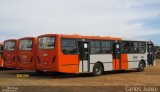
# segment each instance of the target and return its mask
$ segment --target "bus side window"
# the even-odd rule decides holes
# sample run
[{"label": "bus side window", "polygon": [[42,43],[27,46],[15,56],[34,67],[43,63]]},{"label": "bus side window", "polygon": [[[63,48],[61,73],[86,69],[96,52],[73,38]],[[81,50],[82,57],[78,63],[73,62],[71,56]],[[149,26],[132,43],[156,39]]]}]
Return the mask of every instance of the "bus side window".
[{"label": "bus side window", "polygon": [[63,53],[66,54],[76,54],[77,53],[76,40],[74,39],[62,39],[61,42],[61,48]]},{"label": "bus side window", "polygon": [[111,41],[101,41],[101,54],[104,54],[111,53]]},{"label": "bus side window", "polygon": [[122,53],[130,53],[130,42],[129,41],[126,41],[122,42]]},{"label": "bus side window", "polygon": [[153,52],[154,53],[155,52],[154,47],[154,45],[148,45],[148,47],[147,52],[152,53]]},{"label": "bus side window", "polygon": [[138,42],[131,42],[131,53],[138,53]]},{"label": "bus side window", "polygon": [[101,41],[91,41],[91,54],[100,54],[101,53],[100,42]]},{"label": "bus side window", "polygon": [[145,53],[146,51],[146,42],[139,42],[139,53]]}]

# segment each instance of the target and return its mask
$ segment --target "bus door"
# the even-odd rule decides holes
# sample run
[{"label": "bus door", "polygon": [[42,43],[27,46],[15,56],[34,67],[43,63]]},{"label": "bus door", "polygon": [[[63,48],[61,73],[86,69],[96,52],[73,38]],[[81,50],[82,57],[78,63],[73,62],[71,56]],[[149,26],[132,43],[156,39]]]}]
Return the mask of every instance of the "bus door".
[{"label": "bus door", "polygon": [[147,57],[148,65],[153,65],[154,63],[155,58],[155,54],[154,45],[152,44],[148,44],[148,49],[147,47],[148,51],[147,49],[148,53]]},{"label": "bus door", "polygon": [[121,44],[119,43],[114,43],[113,50],[113,58],[114,62],[113,60],[114,64],[113,62],[113,67],[116,71],[117,70],[121,69]]},{"label": "bus door", "polygon": [[90,57],[89,50],[89,42],[84,41],[86,42],[80,41],[78,43],[78,48],[79,62],[79,72],[89,72],[90,67],[89,66],[90,62],[89,64],[89,55]]}]

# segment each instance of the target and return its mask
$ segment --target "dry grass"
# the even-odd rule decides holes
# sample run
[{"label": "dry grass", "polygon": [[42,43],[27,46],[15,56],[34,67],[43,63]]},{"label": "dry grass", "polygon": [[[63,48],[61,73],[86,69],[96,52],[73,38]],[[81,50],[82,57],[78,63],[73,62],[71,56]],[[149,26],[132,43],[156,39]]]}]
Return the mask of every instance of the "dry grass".
[{"label": "dry grass", "polygon": [[[144,72],[127,71],[125,72],[106,72],[104,75],[100,76],[94,77],[88,74],[75,75],[59,74],[60,75],[52,74],[41,74],[43,75],[37,74],[33,71],[14,70],[10,70],[0,71],[0,85],[4,85],[21,86],[128,86],[126,85],[133,86],[155,86],[160,86],[160,60],[157,60],[156,65],[155,67],[147,67]],[[31,76],[24,78],[19,78],[15,75],[18,73],[19,74],[28,74]]]}]

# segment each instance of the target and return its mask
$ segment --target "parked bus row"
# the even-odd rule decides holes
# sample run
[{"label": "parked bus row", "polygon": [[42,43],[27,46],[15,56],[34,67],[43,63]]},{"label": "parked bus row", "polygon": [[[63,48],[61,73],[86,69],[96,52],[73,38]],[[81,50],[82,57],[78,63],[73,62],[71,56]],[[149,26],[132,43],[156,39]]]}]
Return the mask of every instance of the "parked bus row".
[{"label": "parked bus row", "polygon": [[4,47],[3,49],[3,44],[0,44],[1,55],[0,61],[1,67],[10,68],[22,69],[27,70],[34,70],[39,73],[44,72],[55,72],[72,73],[76,74],[83,73],[92,73],[95,75],[100,75],[105,71],[120,70],[137,69],[137,71],[144,71],[144,68],[151,65],[154,65],[155,55],[154,46],[152,42],[150,41],[125,40],[121,38],[108,37],[92,36],[73,35],[53,34],[46,34],[36,37],[27,37],[19,39],[11,39],[4,41]]}]

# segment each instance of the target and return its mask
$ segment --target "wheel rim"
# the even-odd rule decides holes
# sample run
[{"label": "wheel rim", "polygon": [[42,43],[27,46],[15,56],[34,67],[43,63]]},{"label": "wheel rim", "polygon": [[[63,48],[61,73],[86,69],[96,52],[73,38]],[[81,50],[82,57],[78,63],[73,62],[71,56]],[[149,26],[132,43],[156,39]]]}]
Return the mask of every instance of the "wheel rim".
[{"label": "wheel rim", "polygon": [[96,66],[95,72],[96,70],[96,74],[99,74],[97,75],[101,74],[101,69],[97,67]]},{"label": "wheel rim", "polygon": [[140,69],[143,70],[144,68],[143,64],[141,62],[140,67]]}]

